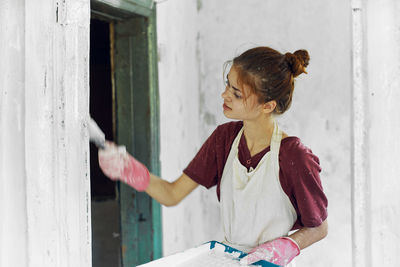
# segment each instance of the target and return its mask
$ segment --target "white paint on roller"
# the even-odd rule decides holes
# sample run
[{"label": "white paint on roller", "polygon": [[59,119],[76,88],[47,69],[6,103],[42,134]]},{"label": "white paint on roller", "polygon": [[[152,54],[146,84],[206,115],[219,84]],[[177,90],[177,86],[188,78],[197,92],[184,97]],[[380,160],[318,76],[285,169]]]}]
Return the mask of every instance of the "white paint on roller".
[{"label": "white paint on roller", "polygon": [[90,117],[88,121],[88,125],[89,135],[90,141],[94,143],[98,148],[104,148],[105,144],[105,135],[95,121]]}]

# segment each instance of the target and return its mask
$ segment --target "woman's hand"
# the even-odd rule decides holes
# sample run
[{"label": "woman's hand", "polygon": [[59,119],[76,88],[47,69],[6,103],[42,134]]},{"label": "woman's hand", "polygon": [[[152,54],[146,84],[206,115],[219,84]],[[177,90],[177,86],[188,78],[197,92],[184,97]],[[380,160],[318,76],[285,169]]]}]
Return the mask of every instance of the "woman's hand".
[{"label": "woman's hand", "polygon": [[282,237],[265,243],[255,248],[245,257],[240,261],[246,264],[250,264],[255,262],[259,260],[265,260],[269,261],[278,265],[284,266],[288,264],[295,257],[300,254],[300,249],[303,249],[324,238],[325,238],[328,232],[328,224],[326,219],[319,226],[313,227],[304,227],[295,232],[288,237]]},{"label": "woman's hand", "polygon": [[100,168],[102,169],[103,173],[113,180],[118,180],[122,181],[127,184],[139,191],[145,191],[149,184],[150,178],[150,174],[147,168],[143,164],[138,161],[126,151],[125,147],[119,146],[118,148],[113,142],[105,142],[105,148],[99,150],[98,156]]},{"label": "woman's hand", "polygon": [[100,149],[98,158],[100,167],[105,175],[107,175],[110,179],[122,181],[139,191],[145,191],[149,195],[160,203],[166,206],[172,206],[176,205],[199,185],[185,174],[183,174],[173,182],[168,182],[153,174],[150,174],[147,168],[128,153],[126,152],[125,147],[117,146],[111,142],[105,142],[105,149]]},{"label": "woman's hand", "polygon": [[124,159],[126,156],[126,150],[124,146],[117,147],[114,143],[106,141],[104,149],[99,149],[98,154],[99,165],[104,174],[114,181],[119,179],[121,177],[124,166]]},{"label": "woman's hand", "polygon": [[291,262],[293,258],[300,254],[300,249],[296,242],[292,239],[288,237],[282,237],[265,243],[260,245],[252,250],[248,255],[241,259],[240,263],[245,265],[249,265],[258,261],[263,260],[282,266],[284,266]]}]

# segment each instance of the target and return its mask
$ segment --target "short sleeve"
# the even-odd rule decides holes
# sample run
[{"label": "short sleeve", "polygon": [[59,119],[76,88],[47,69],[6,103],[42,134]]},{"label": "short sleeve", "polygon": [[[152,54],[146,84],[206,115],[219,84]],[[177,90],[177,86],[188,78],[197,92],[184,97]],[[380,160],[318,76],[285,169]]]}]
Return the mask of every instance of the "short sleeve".
[{"label": "short sleeve", "polygon": [[328,201],[323,189],[320,177],[321,168],[318,157],[312,153],[310,149],[306,147],[299,141],[290,149],[289,154],[283,162],[281,162],[281,184],[291,201],[297,212],[298,218],[293,228],[296,229],[303,227],[318,227],[327,217],[327,209]]},{"label": "short sleeve", "polygon": [[216,144],[218,132],[218,127],[208,138],[202,146],[196,155],[188,165],[183,171],[184,173],[197,183],[207,188],[210,188],[218,183],[218,176],[217,159]]}]

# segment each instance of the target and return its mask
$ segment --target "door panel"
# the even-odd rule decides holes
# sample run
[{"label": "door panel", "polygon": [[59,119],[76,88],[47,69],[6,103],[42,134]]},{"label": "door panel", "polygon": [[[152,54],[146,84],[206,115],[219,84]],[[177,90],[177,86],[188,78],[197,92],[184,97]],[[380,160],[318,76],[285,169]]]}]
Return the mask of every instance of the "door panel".
[{"label": "door panel", "polygon": [[[149,18],[139,16],[120,22],[115,23],[115,86],[116,90],[117,142],[125,145],[128,151],[148,167],[151,172],[159,174],[158,131],[158,99],[156,78],[157,74],[154,53],[155,46],[154,15]],[[138,192],[121,182],[119,190],[120,196],[122,252],[123,266],[133,266],[150,261],[161,256],[160,206],[151,199],[146,193]]]}]

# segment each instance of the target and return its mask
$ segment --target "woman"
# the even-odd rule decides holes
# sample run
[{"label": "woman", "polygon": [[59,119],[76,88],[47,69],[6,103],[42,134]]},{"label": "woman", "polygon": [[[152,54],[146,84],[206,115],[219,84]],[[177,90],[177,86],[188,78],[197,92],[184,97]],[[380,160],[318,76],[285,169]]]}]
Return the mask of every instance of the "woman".
[{"label": "woman", "polygon": [[[222,95],[224,116],[238,121],[226,123],[217,127],[178,179],[171,183],[149,173],[146,167],[128,154],[121,153],[113,143],[107,143],[107,148],[99,152],[99,161],[103,172],[111,178],[121,180],[140,191],[145,191],[163,205],[170,206],[176,205],[200,184],[208,188],[216,185],[218,198],[221,204],[221,212],[226,244],[249,253],[247,257],[242,259],[242,263],[250,264],[262,259],[285,266],[305,248],[325,237],[327,233],[327,200],[322,188],[319,176],[320,169],[319,160],[298,138],[281,131],[274,119],[274,114],[282,114],[290,107],[294,88],[294,78],[305,72],[310,57],[306,50],[299,50],[294,53],[282,54],[268,47],[257,47],[246,51],[234,59],[227,77],[226,88]],[[298,230],[289,235],[290,230]]]}]

